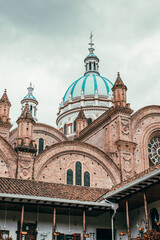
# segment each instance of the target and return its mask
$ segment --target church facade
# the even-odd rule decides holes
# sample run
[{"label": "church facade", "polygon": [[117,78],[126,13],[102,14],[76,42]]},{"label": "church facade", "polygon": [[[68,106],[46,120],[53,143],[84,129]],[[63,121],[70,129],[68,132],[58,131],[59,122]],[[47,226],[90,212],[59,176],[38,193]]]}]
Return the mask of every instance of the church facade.
[{"label": "church facade", "polygon": [[11,131],[12,125],[9,116],[11,104],[5,90],[0,102],[0,226],[0,234],[12,237],[16,239],[56,239],[112,239],[130,239],[138,234],[141,227],[145,233],[149,228],[159,230],[158,226],[160,209],[159,193],[160,165],[160,105],[147,106],[134,113],[127,101],[127,88],[118,72],[114,83],[99,74],[99,59],[94,53],[93,43],[91,38],[88,56],[84,59],[85,67],[85,72],[83,76],[72,83],[67,90],[60,105],[57,117],[57,129],[46,124],[37,122],[37,112],[38,100],[34,97],[32,84],[28,89],[28,93],[21,102],[23,111],[17,120],[17,128]]}]

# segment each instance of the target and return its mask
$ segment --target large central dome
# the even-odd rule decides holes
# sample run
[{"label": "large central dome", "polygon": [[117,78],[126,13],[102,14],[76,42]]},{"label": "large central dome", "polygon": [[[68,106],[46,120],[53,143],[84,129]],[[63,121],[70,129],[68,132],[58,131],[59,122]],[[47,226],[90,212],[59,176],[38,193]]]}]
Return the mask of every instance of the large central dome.
[{"label": "large central dome", "polygon": [[84,76],[83,76],[72,83],[67,90],[63,98],[63,102],[65,102],[69,100],[70,98],[75,99],[73,98],[79,97],[83,95],[85,96],[90,95],[98,95],[99,97],[102,96],[107,96],[111,94],[111,89],[113,86],[113,84],[108,79],[97,74],[95,74],[91,73]]},{"label": "large central dome", "polygon": [[85,116],[88,120],[88,124],[89,124],[105,112],[108,108],[112,106],[113,103],[112,90],[111,90],[113,86],[112,82],[105,77],[100,76],[99,69],[99,59],[94,53],[93,43],[91,38],[89,50],[89,54],[87,56],[84,60],[85,66],[85,71],[84,75],[75,81],[70,85],[65,93],[62,101],[60,105],[57,121],[58,129],[64,133],[65,135],[70,136],[75,135],[76,129],[75,121],[77,117],[79,112],[83,110]]}]

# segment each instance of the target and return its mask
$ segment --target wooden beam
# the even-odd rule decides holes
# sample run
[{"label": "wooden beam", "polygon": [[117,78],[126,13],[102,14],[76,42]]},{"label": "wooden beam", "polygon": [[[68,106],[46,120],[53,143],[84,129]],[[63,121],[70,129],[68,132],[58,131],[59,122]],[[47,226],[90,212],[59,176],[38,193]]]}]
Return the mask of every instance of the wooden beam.
[{"label": "wooden beam", "polygon": [[85,240],[85,237],[84,236],[86,232],[86,214],[84,209],[83,211],[83,240]]},{"label": "wooden beam", "polygon": [[22,240],[22,233],[23,229],[24,215],[24,205],[22,205],[21,216],[20,229],[20,240]]},{"label": "wooden beam", "polygon": [[146,194],[146,190],[144,193],[144,206],[145,210],[146,224],[146,229],[148,232],[149,228],[149,224],[148,213],[148,208]]},{"label": "wooden beam", "polygon": [[129,217],[129,210],[128,203],[128,199],[126,199],[126,216],[127,224],[127,228],[128,240],[131,240],[130,228]]},{"label": "wooden beam", "polygon": [[56,230],[56,209],[54,206],[53,213],[53,221],[52,234],[52,240],[55,240],[55,236],[54,233]]}]

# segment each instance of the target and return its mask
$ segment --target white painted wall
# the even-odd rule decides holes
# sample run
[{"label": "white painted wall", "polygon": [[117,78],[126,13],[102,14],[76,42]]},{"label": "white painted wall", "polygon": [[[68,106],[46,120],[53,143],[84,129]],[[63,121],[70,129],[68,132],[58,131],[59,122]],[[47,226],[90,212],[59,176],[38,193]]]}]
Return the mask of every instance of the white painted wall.
[{"label": "white painted wall", "polygon": [[[52,235],[52,221],[53,217],[52,214],[46,214],[40,213],[37,220],[37,213],[25,212],[24,217],[24,222],[35,222],[38,220],[38,231],[37,240],[41,240],[43,238],[41,234],[46,232],[47,234],[46,240],[50,240]],[[67,234],[80,233],[82,238],[83,230],[83,225],[82,220],[83,222],[82,216],[70,216],[70,226],[69,223],[69,215],[57,215],[57,223],[56,227],[57,227],[56,231]],[[101,215],[96,217],[90,217],[86,216],[86,230],[88,233],[94,233],[94,240],[96,240],[96,229],[98,228],[111,229],[111,215],[109,212],[105,212]],[[16,240],[16,234],[18,222],[21,216],[21,212],[13,211],[7,211],[6,218],[6,226],[4,229],[5,219],[5,210],[0,211],[0,230],[10,230],[10,236],[12,236],[14,240]],[[143,227],[141,224],[143,218],[145,221],[145,216],[144,207],[141,207],[129,212],[130,214],[130,218],[131,236],[135,238],[138,234],[138,229],[136,225],[138,222],[138,226]],[[120,236],[119,234],[122,232],[127,231],[126,224],[126,216],[125,212],[117,212],[115,219],[116,240],[127,240],[127,236]],[[155,202],[148,205],[149,215],[152,208],[157,208],[159,214],[160,212],[160,200]],[[93,240],[93,234],[91,236],[88,240]],[[148,223],[151,229],[151,222]],[[14,222],[13,217],[17,217]]]},{"label": "white painted wall", "polygon": [[[71,216],[70,219],[70,226],[69,223],[69,215],[58,215],[57,213],[57,223],[56,227],[58,228],[55,230],[66,234],[81,233],[81,238],[83,234],[83,221],[82,216]],[[94,240],[96,240],[96,229],[98,228],[111,229],[111,214],[108,212],[106,212],[101,215],[96,217],[87,217],[86,215],[86,230],[88,233],[92,233],[90,238],[87,239],[93,240],[93,232],[94,234]],[[9,230],[10,232],[10,236],[15,240],[17,235],[16,233],[18,224],[18,220],[20,220],[21,214],[20,212],[7,211],[6,222],[6,228],[4,229],[4,221],[5,211],[0,211],[0,229],[2,230]],[[38,228],[37,240],[41,240],[43,238],[41,234],[46,233],[47,233],[47,237],[44,239],[49,240],[50,240],[52,235],[52,221],[53,217],[52,214],[44,214],[40,213],[37,226]],[[115,226],[116,231],[118,240],[120,239],[118,235],[121,230],[121,224],[123,227],[124,221],[125,223],[125,218],[123,213],[117,213],[116,217]],[[24,222],[36,222],[37,220],[37,214],[35,213],[25,212],[24,217]],[[13,221],[13,216],[17,217],[15,221]],[[75,221],[76,219],[76,223],[75,225]]]}]

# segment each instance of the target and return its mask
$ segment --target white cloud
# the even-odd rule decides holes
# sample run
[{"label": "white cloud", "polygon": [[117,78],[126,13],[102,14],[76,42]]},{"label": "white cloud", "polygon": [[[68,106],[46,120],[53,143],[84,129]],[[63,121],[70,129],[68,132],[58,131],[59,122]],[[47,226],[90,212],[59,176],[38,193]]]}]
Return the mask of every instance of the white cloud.
[{"label": "white cloud", "polygon": [[75,80],[84,74],[84,65],[83,61],[88,52],[88,45],[90,31],[93,30],[95,42],[96,54],[100,59],[100,71],[101,75],[107,77],[113,82],[116,78],[116,74],[119,70],[123,79],[128,88],[128,99],[134,109],[141,107],[148,104],[159,104],[160,74],[159,66],[160,62],[160,28],[159,30],[160,19],[159,10],[160,4],[159,0],[150,1],[140,0],[131,1],[125,0],[99,0],[74,1],[72,0],[30,0],[26,1],[22,0],[0,0],[0,66],[1,96],[3,91],[7,87],[9,97],[12,104],[11,115],[12,121],[16,121],[20,113],[21,109],[20,101],[26,95],[28,84],[32,81],[35,86],[34,94],[39,102],[38,111],[38,117],[39,121],[55,126],[56,114],[58,111],[59,104],[68,86]]}]

